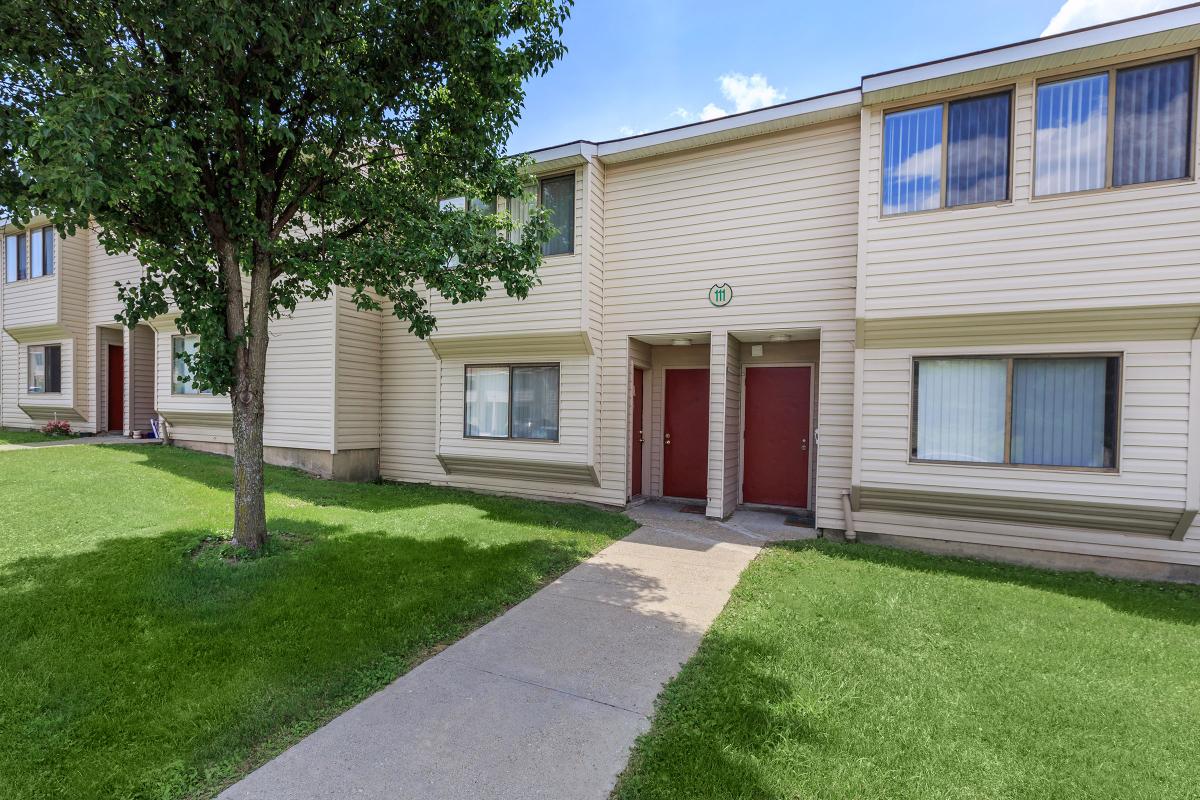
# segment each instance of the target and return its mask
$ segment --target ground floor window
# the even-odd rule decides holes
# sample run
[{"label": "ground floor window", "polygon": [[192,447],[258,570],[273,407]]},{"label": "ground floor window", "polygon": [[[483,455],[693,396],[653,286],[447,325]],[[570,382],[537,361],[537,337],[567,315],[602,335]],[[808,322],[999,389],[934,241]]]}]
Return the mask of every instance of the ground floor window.
[{"label": "ground floor window", "polygon": [[61,393],[61,345],[39,345],[28,347],[28,373],[29,377],[27,389],[29,393]]},{"label": "ground floor window", "polygon": [[467,366],[465,370],[465,397],[464,436],[472,438],[502,438],[557,441],[559,428],[559,364],[534,364],[530,365],[491,365]]},{"label": "ground floor window", "polygon": [[199,336],[194,335],[172,337],[172,352],[173,370],[172,393],[179,395],[192,395],[211,394],[211,390],[201,390],[192,381],[192,374],[183,356],[194,356],[199,346]]},{"label": "ground floor window", "polygon": [[1116,461],[1120,373],[1120,357],[1111,355],[1047,356],[914,358],[913,364],[913,409],[911,453],[914,460],[1103,469],[1115,469]]}]

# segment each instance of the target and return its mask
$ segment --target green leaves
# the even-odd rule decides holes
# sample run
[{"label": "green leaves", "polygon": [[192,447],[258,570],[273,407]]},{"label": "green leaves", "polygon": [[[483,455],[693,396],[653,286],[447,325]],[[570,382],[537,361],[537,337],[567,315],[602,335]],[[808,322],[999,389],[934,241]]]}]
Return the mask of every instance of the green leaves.
[{"label": "green leaves", "polygon": [[[67,233],[94,224],[108,253],[133,252],[147,268],[140,283],[120,288],[126,325],[177,309],[179,329],[203,337],[193,372],[200,386],[227,393],[233,385],[236,350],[255,334],[255,320],[289,312],[303,299],[326,297],[335,285],[351,286],[360,305],[371,306],[377,296],[422,337],[434,329],[425,290],[434,289],[455,303],[481,299],[494,281],[512,296],[524,297],[534,284],[548,225],[535,211],[518,243],[508,238],[511,220],[504,211],[485,215],[440,209],[438,199],[446,196],[506,197],[522,192],[524,164],[503,150],[524,99],[523,81],[548,69],[565,52],[560,38],[571,0],[304,0],[256,0],[195,5],[121,0],[99,7],[87,0],[11,0],[0,26],[0,211],[20,221],[42,212]],[[269,291],[257,298],[241,289],[256,272],[271,277]],[[255,302],[268,304],[266,316],[251,314]]]}]

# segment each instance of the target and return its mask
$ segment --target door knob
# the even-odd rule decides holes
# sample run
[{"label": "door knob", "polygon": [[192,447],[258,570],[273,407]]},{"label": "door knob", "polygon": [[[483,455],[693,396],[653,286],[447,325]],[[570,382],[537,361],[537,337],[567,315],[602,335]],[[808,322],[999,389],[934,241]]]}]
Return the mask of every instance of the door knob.
[{"label": "door knob", "polygon": [[808,443],[806,438],[804,438],[803,440],[802,438],[801,449],[803,451],[807,451],[808,447]]},{"label": "door knob", "polygon": [[666,433],[665,436],[665,444],[669,446],[671,443],[671,437],[670,433]]},{"label": "door knob", "polygon": [[638,440],[639,444],[644,443],[644,432],[640,430],[638,432]]}]

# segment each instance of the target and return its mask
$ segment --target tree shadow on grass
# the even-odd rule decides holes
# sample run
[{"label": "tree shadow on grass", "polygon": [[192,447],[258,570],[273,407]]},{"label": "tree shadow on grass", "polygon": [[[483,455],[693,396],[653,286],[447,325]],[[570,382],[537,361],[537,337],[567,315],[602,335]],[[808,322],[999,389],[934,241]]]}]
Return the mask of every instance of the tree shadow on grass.
[{"label": "tree shadow on grass", "polygon": [[0,797],[180,797],[201,794],[295,740],[335,714],[390,682],[441,643],[457,638],[522,599],[587,554],[578,545],[546,537],[482,547],[458,537],[419,539],[382,530],[358,531],[308,520],[280,517],[271,526],[294,535],[274,555],[233,564],[191,557],[195,546],[210,531],[182,529],[151,537],[107,539],[93,550],[56,558],[29,556],[0,569],[0,739]]},{"label": "tree shadow on grass", "polygon": [[[580,504],[542,502],[425,484],[351,483],[319,479],[298,470],[278,467],[266,467],[266,493],[280,495],[319,507],[337,507],[369,512],[386,512],[450,504],[468,506],[484,513],[486,519],[507,523],[537,525],[580,533],[603,533],[615,539],[625,535],[637,527],[625,517]],[[113,446],[134,455],[139,465],[158,470],[222,491],[232,491],[232,461],[226,457],[169,447]]]},{"label": "tree shadow on grass", "polygon": [[1013,585],[1102,603],[1115,611],[1154,620],[1200,626],[1200,586],[1139,581],[1105,577],[1089,572],[1067,572],[942,555],[936,555],[863,543],[850,544],[814,539],[813,541],[780,543],[771,546],[795,550],[813,549],[831,558],[931,575],[962,578]]},{"label": "tree shadow on grass", "polygon": [[822,751],[830,746],[831,729],[821,721],[798,711],[791,702],[795,689],[785,680],[772,674],[772,664],[778,661],[778,654],[760,641],[718,629],[709,632],[697,654],[660,695],[651,733],[641,736],[613,794],[614,800],[642,800],[646,798],[669,798],[673,800],[764,800],[781,797],[779,789],[764,773],[761,765],[781,742]]}]

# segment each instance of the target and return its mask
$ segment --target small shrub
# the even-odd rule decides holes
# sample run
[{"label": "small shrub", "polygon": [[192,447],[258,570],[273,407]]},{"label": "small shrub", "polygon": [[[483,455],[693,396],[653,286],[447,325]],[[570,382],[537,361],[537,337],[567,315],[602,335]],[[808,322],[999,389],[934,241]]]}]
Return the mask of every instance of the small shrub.
[{"label": "small shrub", "polygon": [[72,434],[70,423],[66,420],[55,419],[47,422],[41,429],[41,433],[54,436],[68,436]]}]

